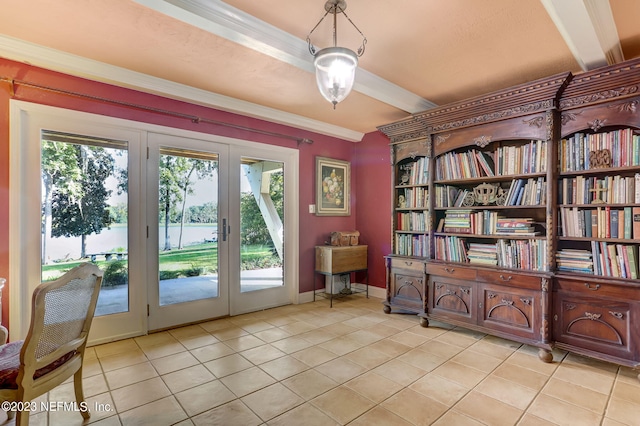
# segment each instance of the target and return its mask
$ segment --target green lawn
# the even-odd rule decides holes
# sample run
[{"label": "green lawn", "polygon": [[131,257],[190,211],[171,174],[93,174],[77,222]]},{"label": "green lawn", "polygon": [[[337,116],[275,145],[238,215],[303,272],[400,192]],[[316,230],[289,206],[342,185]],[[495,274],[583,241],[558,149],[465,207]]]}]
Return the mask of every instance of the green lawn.
[{"label": "green lawn", "polygon": [[[192,245],[179,250],[161,251],[159,257],[160,279],[168,279],[183,276],[191,276],[218,272],[218,252],[217,243],[201,243],[203,244]],[[245,247],[241,254],[242,270],[255,269],[279,266],[281,263],[277,255],[273,253],[270,247],[261,245]],[[67,271],[86,261],[74,260],[69,262],[55,263],[42,266],[43,279],[48,280],[55,279]],[[121,262],[126,266],[127,260],[120,261],[114,260],[106,261],[102,259],[95,262],[103,271],[115,262]]]}]

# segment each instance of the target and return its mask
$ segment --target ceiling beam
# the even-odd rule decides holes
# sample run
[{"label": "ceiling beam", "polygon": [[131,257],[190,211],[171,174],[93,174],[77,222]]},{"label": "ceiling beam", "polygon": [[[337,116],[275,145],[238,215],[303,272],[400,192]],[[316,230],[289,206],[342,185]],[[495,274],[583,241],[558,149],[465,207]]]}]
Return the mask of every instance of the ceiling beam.
[{"label": "ceiling beam", "polygon": [[599,0],[541,0],[548,13],[583,71],[587,71],[603,66],[610,65],[624,61],[624,56],[621,48],[617,31],[609,1]]},{"label": "ceiling beam", "polygon": [[[220,0],[133,0],[140,4],[196,27],[262,53],[311,73],[315,73],[313,57],[309,51],[307,42],[281,30]],[[408,113],[417,113],[435,107],[435,104],[407,90],[361,68],[358,67],[354,90]]]}]

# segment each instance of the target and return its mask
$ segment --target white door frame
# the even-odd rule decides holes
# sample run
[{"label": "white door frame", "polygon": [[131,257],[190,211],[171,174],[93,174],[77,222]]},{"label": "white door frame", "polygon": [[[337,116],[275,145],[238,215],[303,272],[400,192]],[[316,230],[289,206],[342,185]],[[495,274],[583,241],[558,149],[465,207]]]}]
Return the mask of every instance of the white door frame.
[{"label": "white door frame", "polygon": [[[40,128],[62,132],[100,136],[129,141],[129,165],[143,171],[146,166],[146,155],[141,154],[149,132],[160,133],[226,144],[239,148],[244,147],[247,153],[263,150],[287,156],[291,161],[288,166],[289,182],[285,182],[286,196],[293,201],[287,211],[285,234],[291,239],[287,243],[285,259],[285,279],[290,280],[288,287],[289,303],[298,303],[299,292],[298,195],[299,152],[293,149],[156,125],[16,100],[10,100],[10,136],[9,239],[10,335],[12,341],[24,338],[29,327],[31,295],[34,289],[40,282],[40,197],[33,194],[40,194],[40,174],[34,175],[34,170],[40,170]],[[115,325],[111,323],[100,326],[100,316],[94,320],[89,343],[94,344],[145,334],[149,328],[146,312],[148,284],[142,285],[130,285],[130,318],[124,318]],[[131,229],[129,251],[137,250],[146,244],[146,214],[143,204],[130,203]],[[149,283],[145,267],[131,268],[130,283]],[[146,186],[146,174],[141,172],[134,189],[130,184],[130,199],[142,199],[139,191]],[[134,253],[130,261],[144,263],[143,259],[136,260]],[[134,228],[140,231],[134,234]]]}]

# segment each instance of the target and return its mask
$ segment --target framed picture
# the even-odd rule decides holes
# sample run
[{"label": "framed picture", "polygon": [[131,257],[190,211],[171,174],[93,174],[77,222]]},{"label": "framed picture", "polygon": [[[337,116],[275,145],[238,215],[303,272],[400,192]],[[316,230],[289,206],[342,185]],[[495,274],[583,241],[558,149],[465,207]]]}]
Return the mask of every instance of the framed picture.
[{"label": "framed picture", "polygon": [[350,215],[350,162],[321,157],[316,157],[316,215],[321,216],[346,216]]}]

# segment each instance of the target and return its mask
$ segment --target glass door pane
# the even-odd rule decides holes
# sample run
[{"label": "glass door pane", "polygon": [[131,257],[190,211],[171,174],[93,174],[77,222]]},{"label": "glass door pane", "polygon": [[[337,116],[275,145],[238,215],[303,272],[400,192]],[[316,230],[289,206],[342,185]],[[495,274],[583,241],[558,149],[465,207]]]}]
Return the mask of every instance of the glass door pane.
[{"label": "glass door pane", "polygon": [[127,173],[128,155],[126,142],[48,131],[43,131],[41,145],[42,230],[41,253],[41,281],[54,280],[70,269],[85,261],[95,263],[103,270],[104,276],[96,310],[96,316],[129,312],[128,223]]},{"label": "glass door pane", "polygon": [[279,287],[284,285],[283,261],[284,257],[284,163],[280,162],[261,160],[245,157],[241,158],[240,233],[240,255],[241,259],[240,286],[241,293]]},{"label": "glass door pane", "polygon": [[218,271],[218,199],[218,155],[178,151],[164,148],[160,150],[159,173],[159,245],[158,250],[160,306],[217,297],[219,292]]}]

